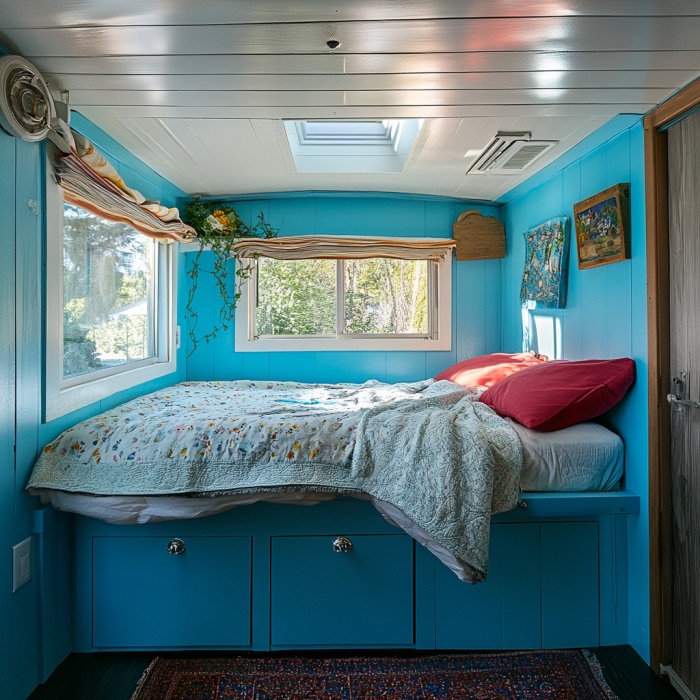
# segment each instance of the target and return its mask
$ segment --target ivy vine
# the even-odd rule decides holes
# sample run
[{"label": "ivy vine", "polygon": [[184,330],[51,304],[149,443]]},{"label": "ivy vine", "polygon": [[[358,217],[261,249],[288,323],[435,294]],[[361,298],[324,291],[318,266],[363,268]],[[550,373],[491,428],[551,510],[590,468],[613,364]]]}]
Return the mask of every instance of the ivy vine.
[{"label": "ivy vine", "polygon": [[[233,245],[243,238],[275,238],[278,230],[271,226],[260,212],[255,223],[251,225],[242,222],[232,207],[223,205],[221,201],[203,201],[195,197],[185,208],[183,220],[197,231],[196,242],[199,246],[186,273],[190,280],[185,308],[188,315],[188,334],[192,345],[187,357],[191,356],[201,341],[208,343],[221,332],[227,330],[234,317],[237,304],[241,297],[243,285],[248,281],[255,266],[255,258],[241,258],[234,250]],[[197,328],[199,317],[194,307],[200,274],[212,274],[220,300],[218,316],[210,330],[198,335]],[[213,268],[202,267],[202,254],[206,251],[213,252]],[[229,280],[229,260],[235,259],[235,274],[233,288]]]}]

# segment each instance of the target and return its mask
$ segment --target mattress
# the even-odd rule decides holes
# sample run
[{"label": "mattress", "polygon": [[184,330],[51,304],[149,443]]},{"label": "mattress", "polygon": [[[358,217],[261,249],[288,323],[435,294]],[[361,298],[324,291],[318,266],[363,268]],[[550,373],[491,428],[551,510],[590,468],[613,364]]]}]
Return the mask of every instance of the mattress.
[{"label": "mattress", "polygon": [[[611,491],[618,488],[624,467],[624,446],[619,436],[599,424],[583,423],[557,431],[541,432],[531,430],[508,418],[523,444],[523,466],[520,478],[520,491],[537,492]],[[211,497],[169,496],[95,496],[49,489],[35,488],[30,491],[40,497],[44,504],[52,504],[56,509],[83,514],[117,524],[136,524],[166,520],[194,518],[217,514],[236,507],[261,501],[287,504],[312,505],[335,498],[338,494],[317,492],[274,492],[251,494],[234,494]],[[393,510],[385,506],[377,508],[387,519],[393,521],[401,517]],[[384,502],[376,501],[375,506]]]},{"label": "mattress", "polygon": [[524,457],[520,480],[521,491],[532,492],[542,491],[547,492],[608,491],[618,489],[624,468],[624,447],[620,437],[603,426],[595,423],[581,423],[558,431],[544,432],[531,430],[512,420],[508,419],[522,441]]}]

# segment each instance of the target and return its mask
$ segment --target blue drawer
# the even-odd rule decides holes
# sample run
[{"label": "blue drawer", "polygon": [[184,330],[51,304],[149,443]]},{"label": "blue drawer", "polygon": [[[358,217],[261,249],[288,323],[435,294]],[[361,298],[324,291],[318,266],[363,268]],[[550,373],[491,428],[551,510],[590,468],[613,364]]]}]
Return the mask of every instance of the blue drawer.
[{"label": "blue drawer", "polygon": [[95,537],[93,541],[93,646],[99,648],[230,647],[251,645],[251,540],[247,537],[182,537],[187,550],[181,554],[170,554],[168,548],[171,537]]},{"label": "blue drawer", "polygon": [[331,546],[337,536],[272,537],[271,644],[276,647],[323,646],[411,646],[414,642],[414,541],[404,535],[346,535],[353,545],[349,552],[335,552]]},{"label": "blue drawer", "polygon": [[599,554],[598,543],[599,533],[598,524],[594,522],[565,522],[540,525],[542,558],[542,645],[547,648],[598,646],[600,642],[599,593]]},{"label": "blue drawer", "polygon": [[487,581],[473,586],[462,583],[444,567],[436,566],[436,647],[444,649],[514,649],[598,646],[600,642],[599,625],[598,522],[570,522],[494,524],[491,530],[490,562]]},{"label": "blue drawer", "polygon": [[436,565],[436,646],[440,649],[512,649],[541,648],[540,558],[539,524],[524,524],[508,525],[498,524],[491,527],[489,570],[486,582],[473,585],[459,581],[455,574],[442,565]]}]

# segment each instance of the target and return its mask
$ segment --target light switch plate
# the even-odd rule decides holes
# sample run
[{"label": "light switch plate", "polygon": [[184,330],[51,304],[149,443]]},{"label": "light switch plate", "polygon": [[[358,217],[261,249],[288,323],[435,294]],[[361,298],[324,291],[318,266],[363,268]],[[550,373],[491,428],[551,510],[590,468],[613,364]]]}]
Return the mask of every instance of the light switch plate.
[{"label": "light switch plate", "polygon": [[12,592],[14,593],[21,587],[30,581],[32,576],[32,557],[31,548],[32,538],[29,537],[12,548],[13,558],[13,585]]}]

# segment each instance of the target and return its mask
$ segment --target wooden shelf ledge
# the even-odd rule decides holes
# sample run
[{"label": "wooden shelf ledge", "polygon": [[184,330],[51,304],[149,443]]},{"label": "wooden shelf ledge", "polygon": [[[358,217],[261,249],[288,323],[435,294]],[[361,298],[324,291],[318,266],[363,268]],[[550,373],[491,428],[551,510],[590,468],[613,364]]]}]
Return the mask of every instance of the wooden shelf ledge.
[{"label": "wooden shelf ledge", "polygon": [[523,505],[513,510],[495,517],[508,519],[515,517],[581,516],[602,515],[602,514],[627,515],[640,514],[640,496],[630,491],[620,490],[607,492],[537,492],[521,493],[519,499]]}]

